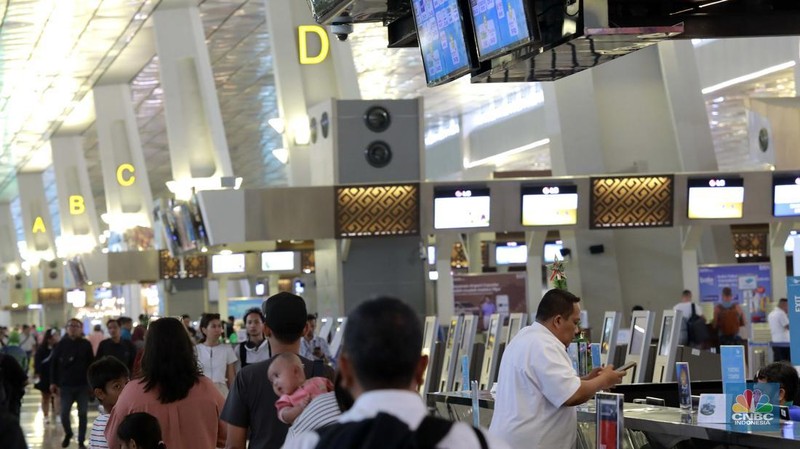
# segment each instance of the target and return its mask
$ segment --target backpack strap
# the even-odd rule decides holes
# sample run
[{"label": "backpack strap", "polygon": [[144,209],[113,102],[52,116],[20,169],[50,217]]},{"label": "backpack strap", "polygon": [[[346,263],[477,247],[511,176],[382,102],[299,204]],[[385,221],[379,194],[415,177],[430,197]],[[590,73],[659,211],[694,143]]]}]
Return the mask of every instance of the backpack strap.
[{"label": "backpack strap", "polygon": [[417,447],[424,448],[434,448],[449,433],[451,428],[454,423],[443,419],[430,416],[426,416],[422,421],[418,428],[414,431],[415,439],[417,442]]},{"label": "backpack strap", "polygon": [[488,444],[482,430],[478,428],[473,426],[472,428],[475,433],[478,440],[482,449],[488,449]]},{"label": "backpack strap", "polygon": [[242,369],[243,368],[248,365],[247,361],[246,360],[246,341],[239,344],[239,358]]},{"label": "backpack strap", "polygon": [[692,302],[691,305],[691,313],[690,317],[693,317],[697,316],[694,302]]}]

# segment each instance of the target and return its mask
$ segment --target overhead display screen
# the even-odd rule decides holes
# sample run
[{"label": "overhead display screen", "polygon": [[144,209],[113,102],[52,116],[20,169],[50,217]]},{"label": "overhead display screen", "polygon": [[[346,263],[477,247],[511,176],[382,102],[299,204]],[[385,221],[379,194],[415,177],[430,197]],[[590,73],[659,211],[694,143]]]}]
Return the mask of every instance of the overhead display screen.
[{"label": "overhead display screen", "polygon": [[665,176],[636,176],[595,178],[591,179],[592,187],[590,201],[590,229],[618,228],[641,228],[673,226],[673,175]]},{"label": "overhead display screen", "polygon": [[527,263],[527,245],[518,244],[511,242],[505,245],[497,244],[495,251],[495,258],[497,266],[512,265],[519,265]]},{"label": "overhead display screen", "polygon": [[245,270],[245,254],[219,254],[212,256],[212,273],[216,274],[220,274],[243,273]]},{"label": "overhead display screen", "polygon": [[785,217],[800,216],[800,175],[794,176],[790,176],[776,175],[773,179],[773,215],[776,217]]},{"label": "overhead display screen", "polygon": [[470,7],[473,20],[473,24],[478,50],[479,60],[485,61],[532,40],[528,25],[528,16],[524,0],[470,0]]},{"label": "overhead display screen", "polygon": [[470,68],[470,63],[464,31],[464,23],[458,5],[458,0],[412,0],[413,11],[415,20],[419,45],[423,60],[428,86],[435,86],[455,79],[469,72]]},{"label": "overhead display screen", "polygon": [[555,185],[551,186],[525,186],[521,187],[522,205],[522,215],[521,220],[523,226],[538,226],[573,225],[577,223],[577,213],[578,201],[577,186],[571,185]]},{"label": "overhead display screen", "polygon": [[261,267],[262,271],[290,271],[295,270],[295,252],[291,251],[276,251],[272,252],[261,252]]},{"label": "overhead display screen", "polygon": [[489,227],[490,223],[490,188],[437,188],[434,192],[434,229],[476,228]]},{"label": "overhead display screen", "polygon": [[710,219],[741,218],[743,214],[744,189],[742,178],[701,178],[699,179],[689,179],[687,183],[688,187],[688,219]]}]

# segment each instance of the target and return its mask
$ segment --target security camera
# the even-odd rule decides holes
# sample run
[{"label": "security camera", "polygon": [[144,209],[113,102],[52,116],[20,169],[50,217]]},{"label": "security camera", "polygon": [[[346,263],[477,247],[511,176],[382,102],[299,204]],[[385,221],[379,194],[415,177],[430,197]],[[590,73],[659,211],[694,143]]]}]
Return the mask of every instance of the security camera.
[{"label": "security camera", "polygon": [[348,15],[344,15],[336,17],[332,21],[330,27],[330,31],[336,36],[338,40],[345,41],[352,32],[353,34],[353,25],[352,18]]}]

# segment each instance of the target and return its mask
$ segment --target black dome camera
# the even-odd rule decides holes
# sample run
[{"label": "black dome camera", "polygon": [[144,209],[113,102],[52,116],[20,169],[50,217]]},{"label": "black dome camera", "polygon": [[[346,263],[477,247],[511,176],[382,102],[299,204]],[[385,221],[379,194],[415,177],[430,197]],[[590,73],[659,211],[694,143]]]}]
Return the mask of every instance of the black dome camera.
[{"label": "black dome camera", "polygon": [[377,168],[382,168],[388,166],[392,159],[392,151],[390,146],[386,143],[382,141],[375,141],[370,144],[365,151],[365,157],[370,166]]}]

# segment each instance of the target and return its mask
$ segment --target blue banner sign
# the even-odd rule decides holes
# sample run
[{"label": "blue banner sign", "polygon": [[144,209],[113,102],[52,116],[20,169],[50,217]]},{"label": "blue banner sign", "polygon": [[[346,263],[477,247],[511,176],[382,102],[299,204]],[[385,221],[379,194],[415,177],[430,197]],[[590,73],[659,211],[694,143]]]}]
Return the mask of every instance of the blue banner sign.
[{"label": "blue banner sign", "polygon": [[787,278],[788,311],[789,319],[790,343],[791,360],[796,361],[800,361],[800,277],[796,276]]},{"label": "blue banner sign", "polygon": [[728,287],[732,290],[734,302],[749,306],[752,322],[766,322],[766,317],[772,308],[771,271],[769,263],[757,263],[753,264],[745,264],[710,266],[699,266],[699,297],[701,302],[711,302],[716,303],[720,301],[722,288]]}]

